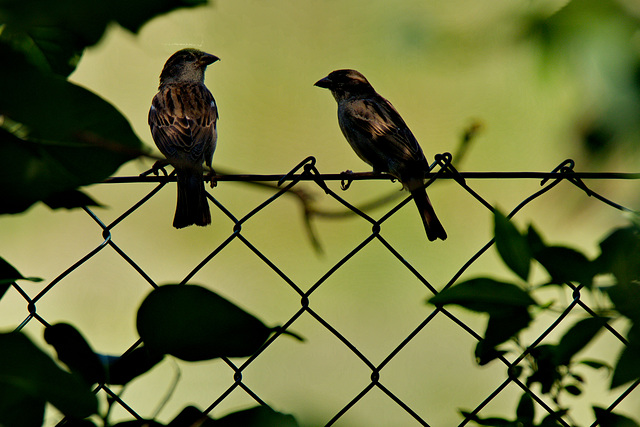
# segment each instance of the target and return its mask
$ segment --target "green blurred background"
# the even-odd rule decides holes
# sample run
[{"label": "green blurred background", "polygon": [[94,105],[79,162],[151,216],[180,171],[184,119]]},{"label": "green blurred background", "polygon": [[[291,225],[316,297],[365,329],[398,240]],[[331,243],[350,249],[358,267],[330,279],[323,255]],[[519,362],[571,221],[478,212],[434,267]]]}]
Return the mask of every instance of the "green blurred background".
[{"label": "green blurred background", "polygon": [[[219,137],[213,167],[228,173],[284,174],[308,155],[315,155],[320,173],[369,170],[351,150],[338,129],[334,99],[312,84],[336,68],[356,68],[399,110],[431,160],[436,153],[457,151],[464,128],[477,121],[483,128],[458,166],[465,171],[549,171],[568,157],[576,159],[578,170],[637,171],[637,130],[614,107],[635,108],[629,74],[639,47],[633,3],[609,3],[608,15],[594,1],[574,1],[569,7],[584,10],[561,20],[555,35],[540,27],[538,18],[566,12],[561,1],[396,0],[327,0],[319,3],[293,0],[218,0],[207,6],[170,13],[149,22],[136,37],[114,24],[96,47],[87,50],[71,79],[113,103],[130,121],[139,137],[155,150],[147,125],[147,112],[166,58],[187,45],[215,54],[222,60],[208,68],[206,82],[220,106]],[[375,241],[334,274],[312,295],[311,307],[359,348],[375,364],[379,363],[429,314],[428,291],[380,244]],[[323,425],[369,383],[370,372],[348,349],[307,314],[291,327],[307,339],[304,344],[282,336],[243,373],[243,382],[276,410],[293,414],[305,426]],[[473,409],[505,379],[505,367],[496,363],[479,369],[473,360],[474,339],[444,317],[435,318],[381,373],[381,382],[433,426],[457,425],[459,408]],[[60,283],[38,305],[38,313],[50,322],[65,321],[79,327],[98,352],[120,354],[136,340],[135,310],[150,289],[146,281],[108,247]],[[429,245],[413,205],[407,205],[384,226],[382,235],[439,290],[492,235],[491,214],[455,183],[441,180],[428,190],[450,238]],[[177,282],[232,233],[232,222],[214,207],[212,227],[175,230],[170,226],[175,204],[175,186],[170,185],[114,229],[113,240],[158,283]],[[305,290],[370,233],[370,224],[354,219],[317,219],[314,223],[325,254],[318,255],[308,240],[297,200],[285,197],[243,225],[242,234]],[[45,277],[44,284],[27,284],[31,296],[102,241],[100,228],[81,210],[55,212],[37,204],[25,214],[3,217],[0,223],[0,253],[25,275]],[[203,268],[191,281],[211,288],[271,325],[283,324],[300,308],[299,296],[237,239]],[[591,199],[567,182],[530,205],[515,218],[520,227],[532,221],[549,241],[569,243],[595,255],[597,242],[614,226],[627,223],[621,213]],[[232,382],[232,371],[221,361],[193,363],[167,361],[126,388],[123,397],[139,414],[151,417],[179,371],[178,386],[158,417],[167,421],[188,403],[206,409]],[[410,426],[416,422],[379,390],[374,389],[340,419],[340,426]],[[147,184],[102,184],[86,190],[106,207],[95,211],[105,223],[112,221],[153,188]],[[537,180],[472,180],[468,183],[489,202],[509,210],[540,187]],[[270,196],[271,191],[244,183],[221,182],[212,194],[239,218]],[[329,186],[356,206],[401,188],[386,181],[358,181],[344,194],[336,181]],[[589,402],[610,403],[605,374],[593,374],[585,395],[575,400],[577,421],[590,420]],[[637,182],[587,182],[617,203],[632,207],[638,206]],[[585,144],[584,128],[611,118],[623,131],[604,148]],[[27,315],[23,299],[10,292],[0,302],[0,326],[11,329]],[[486,416],[513,414],[520,391],[508,388],[481,413]],[[492,251],[477,261],[463,276],[508,274]],[[255,403],[238,389],[212,412],[217,416]],[[596,357],[612,359],[620,347],[605,336],[587,350]],[[337,210],[341,207],[311,183],[303,185],[322,209]],[[123,166],[116,175],[137,175],[152,166],[150,160],[137,160]],[[454,312],[480,332],[486,319],[460,310]],[[621,412],[639,417],[637,392],[622,403]],[[31,322],[26,333],[42,344],[42,329]],[[384,206],[369,213],[376,218],[387,213]]]}]

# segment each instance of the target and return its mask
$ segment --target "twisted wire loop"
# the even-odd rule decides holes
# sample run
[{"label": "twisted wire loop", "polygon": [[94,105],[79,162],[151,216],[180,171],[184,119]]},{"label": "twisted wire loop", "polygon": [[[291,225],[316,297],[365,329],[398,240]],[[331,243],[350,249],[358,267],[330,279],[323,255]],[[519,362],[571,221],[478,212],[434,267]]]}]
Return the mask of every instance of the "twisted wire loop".
[{"label": "twisted wire loop", "polygon": [[[377,220],[347,200],[347,191],[341,195],[328,188],[327,181],[338,181],[342,190],[348,190],[352,182],[358,180],[390,180],[390,175],[374,173],[356,173],[322,174],[317,167],[317,160],[311,155],[283,175],[219,175],[211,178],[220,181],[274,182],[272,194],[243,216],[238,217],[220,200],[209,192],[206,197],[233,223],[232,232],[189,271],[181,282],[186,284],[206,265],[235,240],[242,244],[281,279],[300,299],[300,303],[289,319],[285,319],[258,351],[249,358],[236,360],[223,357],[222,361],[230,368],[231,375],[228,387],[223,390],[211,390],[210,404],[203,412],[210,413],[234,391],[241,390],[261,406],[267,403],[244,381],[244,372],[277,340],[303,316],[311,317],[357,358],[369,372],[369,378],[363,388],[326,419],[325,425],[330,426],[336,423],[375,388],[420,425],[429,426],[429,414],[413,408],[398,395],[386,380],[385,369],[421,332],[432,325],[435,319],[447,319],[475,341],[480,341],[482,336],[457,315],[443,307],[425,306],[425,316],[378,364],[314,308],[314,294],[330,278],[367,246],[376,242],[433,296],[449,288],[494,244],[494,238],[486,243],[459,268],[443,286],[436,286],[428,281],[381,232],[385,222],[411,200],[409,195],[398,201]],[[354,216],[371,225],[371,232],[332,265],[310,286],[298,283],[243,233],[243,226],[268,206],[277,203],[303,182],[312,183]],[[532,201],[544,196],[562,182],[567,181],[590,197],[615,209],[627,212],[633,211],[598,194],[585,184],[585,180],[626,179],[640,179],[640,174],[579,173],[574,170],[575,164],[572,159],[565,160],[549,172],[460,172],[453,166],[451,153],[444,153],[435,155],[435,161],[425,175],[425,187],[439,180],[451,180],[470,195],[480,205],[492,212],[494,208],[469,182],[485,178],[496,179],[540,179],[541,189],[526,197],[508,213],[507,217],[512,218]],[[96,212],[87,207],[83,210],[96,224],[102,240],[98,245],[52,279],[33,299],[16,282],[11,285],[27,303],[27,315],[17,328],[21,329],[31,322],[49,323],[37,313],[37,304],[41,301],[72,272],[100,252],[110,248],[119,256],[153,288],[158,286],[142,267],[117,244],[114,230],[134,212],[153,198],[167,183],[175,181],[175,173],[168,174],[162,165],[138,177],[112,177],[102,185],[122,185],[133,182],[145,182],[153,186],[150,191],[110,223],[105,224]],[[580,288],[567,283],[573,297],[550,325],[513,359],[501,355],[497,360],[505,366],[505,379],[468,413],[472,416],[477,415],[509,386],[515,386],[531,396],[534,401],[549,414],[555,414],[543,396],[521,381],[516,373],[519,365],[526,360],[530,353],[564,322],[572,311],[579,310],[591,316],[598,316],[581,297]],[[138,421],[142,419],[133,406],[103,383],[95,388],[95,393],[104,393],[111,402],[120,406]],[[633,392],[640,382],[636,381],[621,392],[606,410],[611,411]],[[623,345],[629,345],[621,333],[610,322],[604,328]],[[560,425],[571,426],[570,422],[558,414],[555,419]],[[125,354],[131,352],[141,344],[140,339],[129,347]],[[458,424],[463,427],[473,421],[469,416]],[[454,419],[457,408],[450,408]]]}]

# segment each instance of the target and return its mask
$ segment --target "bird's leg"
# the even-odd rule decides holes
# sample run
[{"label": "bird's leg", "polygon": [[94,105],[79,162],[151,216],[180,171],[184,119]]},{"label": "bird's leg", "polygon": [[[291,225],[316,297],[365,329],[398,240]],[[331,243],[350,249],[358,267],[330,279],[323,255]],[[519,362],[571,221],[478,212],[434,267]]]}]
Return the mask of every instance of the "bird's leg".
[{"label": "bird's leg", "polygon": [[210,183],[210,187],[213,188],[217,186],[217,183],[216,174],[213,168],[209,167],[209,169],[205,175],[205,180],[208,180]]},{"label": "bird's leg", "polygon": [[354,174],[352,170],[347,170],[342,172],[339,174],[344,176],[346,177],[341,180],[341,188],[344,192],[345,191],[349,188],[352,182],[353,182],[350,176]]},{"label": "bird's leg", "polygon": [[157,176],[159,175],[161,169],[166,177],[166,175],[168,175],[165,169],[163,168],[169,164],[168,160],[164,159],[160,159],[162,160],[157,160],[152,167],[148,170],[140,174],[140,176],[147,176],[151,174],[152,173]]}]

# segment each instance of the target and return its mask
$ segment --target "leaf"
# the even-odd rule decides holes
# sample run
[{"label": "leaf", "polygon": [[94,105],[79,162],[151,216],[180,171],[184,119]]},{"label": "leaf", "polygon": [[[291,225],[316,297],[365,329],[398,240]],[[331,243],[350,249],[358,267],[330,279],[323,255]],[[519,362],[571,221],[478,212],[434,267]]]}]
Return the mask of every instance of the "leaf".
[{"label": "leaf", "polygon": [[636,224],[631,226],[617,229],[607,236],[600,244],[601,254],[595,261],[598,267],[600,273],[613,273],[616,277],[619,283],[627,284],[635,280],[640,279],[640,228]]},{"label": "leaf", "polygon": [[12,333],[0,333],[0,357],[0,389],[7,388],[15,391],[16,395],[25,396],[21,401],[44,402],[49,402],[65,415],[77,418],[85,418],[97,412],[97,399],[84,382],[78,377],[60,369],[51,358],[34,345],[23,333],[14,332]]},{"label": "leaf", "polygon": [[526,237],[530,252],[533,257],[540,251],[547,247],[539,233],[532,224],[528,228]]},{"label": "leaf", "polygon": [[104,368],[98,357],[84,338],[73,326],[65,323],[59,323],[54,325],[49,326],[45,329],[44,336],[46,342],[54,347],[57,353],[58,359],[66,365],[71,371],[79,374],[89,385],[97,383],[103,383],[105,380],[105,373]]},{"label": "leaf", "polygon": [[527,378],[526,385],[530,386],[535,383],[540,383],[542,393],[546,394],[550,392],[555,382],[560,380],[561,376],[558,371],[558,366],[555,361],[556,357],[555,354],[556,346],[552,345],[540,345],[530,350],[530,355],[535,359],[535,372]]},{"label": "leaf", "polygon": [[640,427],[637,422],[629,418],[609,411],[603,408],[593,406],[592,408],[594,411],[596,418],[599,423],[598,425],[602,427]]},{"label": "leaf", "polygon": [[45,406],[46,400],[32,395],[17,387],[3,384],[0,378],[0,425],[8,427],[12,426],[31,427],[40,427],[43,425]]},{"label": "leaf", "polygon": [[592,360],[583,360],[581,361],[577,363],[579,363],[590,367],[594,369],[601,369],[603,368],[609,370],[613,370],[613,368],[608,364],[604,362]]},{"label": "leaf", "polygon": [[58,209],[62,208],[66,209],[70,209],[88,206],[101,207],[104,206],[94,200],[89,196],[81,191],[77,190],[69,190],[53,194],[42,201],[51,209]]},{"label": "leaf", "polygon": [[458,284],[450,288],[444,290],[429,300],[430,303],[440,307],[449,304],[455,304],[476,312],[485,312],[491,314],[510,314],[513,309],[525,308],[538,303],[526,292],[514,284],[502,282],[489,278],[476,278]]},{"label": "leaf", "polygon": [[479,366],[483,366],[507,353],[506,351],[496,349],[494,345],[489,345],[484,339],[478,342],[474,351],[476,362]]},{"label": "leaf", "polygon": [[582,394],[582,390],[576,385],[566,385],[568,386],[564,387],[564,390],[570,394],[576,396],[578,396]]},{"label": "leaf", "polygon": [[166,285],[153,290],[145,299],[138,310],[137,321],[138,332],[148,350],[162,354],[170,354],[183,360],[192,361],[212,359],[218,357],[246,357],[255,353],[270,335],[271,330],[256,318],[210,290],[196,285]]},{"label": "leaf", "polygon": [[38,278],[26,278],[21,275],[14,267],[2,258],[0,258],[0,300],[2,298],[12,283],[18,280],[30,280],[35,282],[43,280]]},{"label": "leaf", "polygon": [[212,427],[216,425],[214,420],[204,414],[200,410],[193,406],[186,406],[166,427],[178,427],[189,426],[208,427]]},{"label": "leaf", "polygon": [[106,382],[109,384],[124,385],[139,376],[147,372],[162,360],[164,356],[153,353],[143,346],[141,346],[126,354],[120,357],[108,357],[106,363],[104,363],[106,372]]},{"label": "leaf", "polygon": [[496,247],[501,257],[509,268],[525,281],[527,281],[530,269],[531,253],[528,241],[516,228],[511,221],[498,210],[494,210],[494,223]]},{"label": "leaf", "polygon": [[586,286],[590,286],[595,273],[595,269],[592,263],[581,253],[571,248],[556,246],[550,246],[539,250],[535,255],[535,259],[547,270],[555,284],[562,284],[568,282],[578,282]]},{"label": "leaf", "polygon": [[227,426],[232,427],[240,426],[245,427],[297,427],[299,425],[293,416],[277,412],[270,408],[265,406],[259,406],[236,412],[216,420],[212,419],[193,406],[187,406],[166,427],[198,426],[203,427],[223,427]]},{"label": "leaf", "polygon": [[579,383],[584,384],[585,382],[585,380],[583,376],[576,374],[572,372],[568,372],[568,375]]},{"label": "leaf", "polygon": [[212,425],[212,427],[234,427],[238,426],[247,427],[298,427],[299,425],[292,415],[277,412],[270,408],[265,406],[258,406],[246,410],[235,412],[217,420]]},{"label": "leaf", "polygon": [[569,365],[574,355],[584,348],[595,336],[610,319],[606,317],[590,317],[577,322],[565,333],[556,347],[556,358],[555,363],[559,365]]},{"label": "leaf", "polygon": [[38,282],[43,280],[39,278],[26,278],[21,275],[18,270],[13,267],[12,265],[2,258],[0,256],[0,299],[2,298],[12,283],[18,280],[28,280],[34,282]]},{"label": "leaf", "polygon": [[523,393],[518,405],[516,412],[517,420],[522,426],[532,425],[535,413],[534,407],[534,403],[532,397],[527,393]]},{"label": "leaf", "polygon": [[20,279],[24,279],[24,277],[10,264],[2,258],[0,258],[0,284],[9,284],[14,282]]},{"label": "leaf", "polygon": [[301,335],[295,332],[291,331],[287,329],[283,329],[282,327],[276,327],[272,328],[273,333],[274,332],[280,332],[281,334],[289,336],[303,343],[306,339]]},{"label": "leaf", "polygon": [[488,313],[490,317],[487,326],[484,339],[477,344],[475,351],[477,363],[483,365],[500,356],[505,352],[496,349],[495,347],[512,337],[529,324],[531,320],[527,308],[538,303],[526,292],[517,286],[509,283],[500,282],[490,278],[476,278],[458,284],[441,292],[428,301],[437,306],[443,306],[449,304],[455,304],[474,311]]},{"label": "leaf", "polygon": [[565,414],[568,411],[564,410],[563,410],[547,415],[542,421],[539,427],[561,427],[562,425],[557,420],[561,418],[561,416]]},{"label": "leaf", "polygon": [[499,427],[503,427],[512,426],[513,424],[512,422],[502,418],[493,417],[487,418],[481,418],[476,415],[472,414],[469,412],[461,410],[460,411],[464,418],[474,422],[481,426]]},{"label": "leaf", "polygon": [[137,32],[144,23],[158,15],[182,7],[190,7],[206,4],[206,0],[138,0],[134,2],[122,0],[96,0],[89,2],[79,2],[75,0],[14,0],[0,2],[0,15],[6,27],[2,34],[2,38],[8,39],[14,44],[31,45],[35,47],[32,60],[41,62],[58,74],[67,75],[74,70],[84,49],[98,42],[109,24],[114,21],[133,32]]},{"label": "leaf", "polygon": [[639,324],[633,324],[628,333],[628,345],[623,349],[615,366],[610,387],[612,389],[620,386],[640,378],[640,363],[637,362],[640,360],[640,328]]},{"label": "leaf", "polygon": [[40,72],[23,57],[0,43],[0,58],[12,66],[3,68],[0,80],[0,115],[4,115],[4,126],[0,128],[0,182],[12,182],[11,186],[3,187],[3,202],[0,208],[0,213],[15,213],[24,211],[34,203],[80,186],[102,181],[116,171],[120,165],[141,154],[142,144],[124,117],[115,108],[98,96],[57,76]]},{"label": "leaf", "polygon": [[[68,76],[74,71],[78,64],[84,49],[88,44],[89,40],[80,40],[66,28],[55,26],[23,28],[12,19],[13,22],[5,21],[4,31],[0,34],[0,42],[7,44],[19,51],[23,51],[28,57],[29,61],[45,72],[52,72],[62,76]],[[0,9],[0,14],[8,12],[6,6],[2,5]],[[24,14],[26,18],[34,14]],[[28,0],[23,3],[30,3]]]},{"label": "leaf", "polygon": [[640,324],[640,283],[635,281],[626,283],[620,282],[613,286],[608,287],[604,289],[609,296],[617,311],[634,322]]},{"label": "leaf", "polygon": [[485,339],[487,343],[493,346],[496,346],[515,336],[518,332],[527,327],[531,320],[531,317],[526,308],[522,308],[516,309],[505,315],[491,314],[489,320],[485,334]]},{"label": "leaf", "polygon": [[482,366],[499,357],[506,352],[497,350],[496,347],[511,338],[516,336],[521,330],[527,327],[531,320],[531,317],[526,308],[521,308],[498,314],[491,314],[487,326],[483,339],[476,345],[475,355],[477,363]]}]

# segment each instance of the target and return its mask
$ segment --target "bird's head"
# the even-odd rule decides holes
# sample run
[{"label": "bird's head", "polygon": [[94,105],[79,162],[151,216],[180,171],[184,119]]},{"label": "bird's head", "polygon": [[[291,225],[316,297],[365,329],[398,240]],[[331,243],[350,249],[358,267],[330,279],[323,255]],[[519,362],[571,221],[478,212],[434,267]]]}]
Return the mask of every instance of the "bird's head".
[{"label": "bird's head", "polygon": [[355,95],[371,93],[376,93],[365,77],[358,71],[351,69],[341,69],[332,72],[328,75],[314,84],[315,86],[329,89],[333,93],[337,100]]},{"label": "bird's head", "polygon": [[200,83],[204,83],[204,73],[207,66],[219,60],[216,56],[191,48],[187,48],[178,51],[171,56],[166,62],[160,76],[160,84],[183,82]]}]

